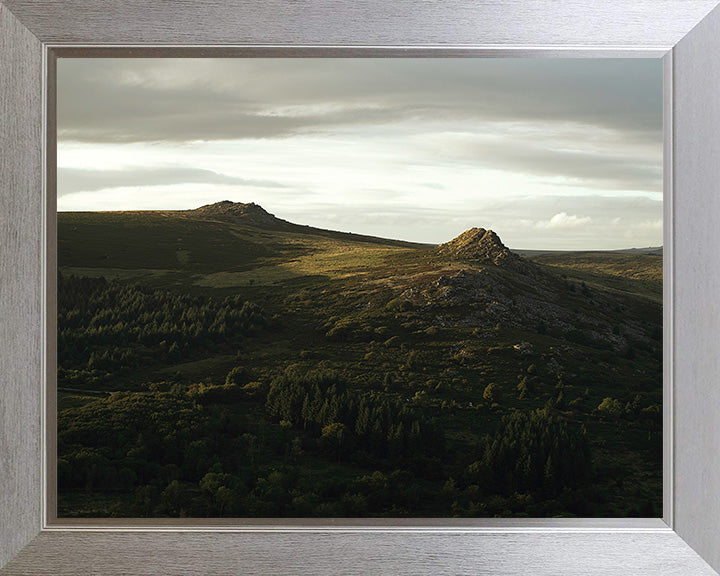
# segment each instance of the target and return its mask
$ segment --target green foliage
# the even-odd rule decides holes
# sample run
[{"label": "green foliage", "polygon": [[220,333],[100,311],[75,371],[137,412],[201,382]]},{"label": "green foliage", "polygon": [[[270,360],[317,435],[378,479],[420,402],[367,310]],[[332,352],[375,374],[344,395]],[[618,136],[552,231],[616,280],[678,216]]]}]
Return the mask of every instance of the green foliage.
[{"label": "green foliage", "polygon": [[265,323],[265,315],[261,308],[237,295],[219,300],[186,295],[135,285],[124,285],[118,282],[108,282],[103,278],[81,278],[59,275],[58,282],[58,371],[59,385],[82,386],[107,381],[113,375],[157,364],[170,364],[202,351],[216,351],[227,345],[234,345]]},{"label": "green foliage", "polygon": [[245,368],[240,366],[235,366],[237,367],[232,368],[227,375],[225,382],[226,385],[242,385],[248,382],[249,378],[249,374]]},{"label": "green foliage", "polygon": [[622,403],[618,399],[607,397],[598,405],[597,409],[601,414],[615,418],[620,417],[624,412]]},{"label": "green foliage", "polygon": [[442,455],[444,450],[444,436],[441,430],[418,409],[413,409],[387,397],[361,395],[346,389],[346,384],[333,373],[319,372],[300,373],[289,371],[272,382],[267,396],[266,409],[271,417],[277,421],[288,421],[294,426],[309,432],[327,447],[328,441],[323,436],[342,433],[342,443],[345,448],[352,446],[354,453],[365,453],[381,459],[392,457],[403,460],[410,460],[422,456],[432,457]]},{"label": "green foliage", "polygon": [[564,420],[544,410],[536,410],[532,412],[515,412],[503,418],[501,425],[495,433],[485,438],[485,449],[480,460],[468,467],[467,473],[472,480],[502,494],[534,492],[541,492],[547,495],[556,495],[564,490],[580,487],[590,476],[592,467],[590,447],[583,429],[569,426]]},{"label": "green foliage", "polygon": [[318,442],[321,447],[332,454],[336,455],[339,460],[344,449],[349,440],[350,434],[346,425],[339,422],[333,422],[322,427],[321,435]]},{"label": "green foliage", "polygon": [[517,386],[518,396],[519,399],[524,399],[527,395],[528,392],[527,379],[524,378],[519,382]]},{"label": "green foliage", "polygon": [[496,403],[499,397],[499,392],[496,383],[489,383],[485,388],[483,392],[483,399],[489,403]]},{"label": "green foliage", "polygon": [[221,386],[201,383],[190,385],[187,390],[188,396],[199,402],[204,403],[230,404],[240,402],[248,399],[253,393],[238,385],[239,384],[227,383]]}]

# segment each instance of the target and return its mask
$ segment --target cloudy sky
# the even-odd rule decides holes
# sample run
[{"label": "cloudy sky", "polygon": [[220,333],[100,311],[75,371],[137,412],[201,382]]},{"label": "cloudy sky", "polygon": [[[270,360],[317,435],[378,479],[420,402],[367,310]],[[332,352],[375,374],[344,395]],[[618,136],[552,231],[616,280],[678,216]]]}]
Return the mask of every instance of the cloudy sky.
[{"label": "cloudy sky", "polygon": [[498,59],[60,59],[58,67],[58,209],[63,211],[187,209],[222,200],[257,203],[277,216],[300,224],[422,242],[444,242],[473,226],[494,229],[509,247],[532,249],[611,249],[662,245],[662,68],[660,59]]}]

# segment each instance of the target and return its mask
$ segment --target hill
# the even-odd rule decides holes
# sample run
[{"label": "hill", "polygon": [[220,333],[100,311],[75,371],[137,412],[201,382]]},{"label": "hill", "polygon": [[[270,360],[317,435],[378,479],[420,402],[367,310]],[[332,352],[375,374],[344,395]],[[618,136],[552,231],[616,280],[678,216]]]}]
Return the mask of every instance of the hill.
[{"label": "hill", "polygon": [[261,206],[254,203],[237,203],[226,200],[189,210],[187,212],[197,215],[221,218],[238,219],[242,219],[247,223],[252,225],[264,227],[281,227],[291,224],[287,221],[279,219],[262,208]]},{"label": "hill", "polygon": [[662,249],[647,252],[621,251],[561,252],[547,253],[527,257],[534,263],[551,267],[561,274],[592,285],[599,285],[624,293],[629,293],[643,296],[661,304],[663,296],[662,287],[663,260]]},{"label": "hill", "polygon": [[[156,515],[345,516],[460,516],[525,515],[638,516],[659,513],[662,493],[662,308],[656,294],[662,285],[657,257],[643,254],[518,257],[492,231],[476,227],[437,247],[300,226],[278,218],[257,205],[224,202],[189,211],[58,213],[59,265],[62,275],[59,296],[60,389],[61,515],[146,514],[144,494],[164,494],[149,512]],[[102,485],[91,470],[105,470]],[[531,455],[517,447],[537,446]]]},{"label": "hill", "polygon": [[542,250],[520,249],[513,249],[513,252],[521,256],[531,258],[543,255],[549,255],[560,256],[573,253],[596,254],[639,254],[663,256],[663,246],[659,247],[635,248],[612,250],[586,250],[582,251],[564,250]]},{"label": "hill", "polygon": [[491,230],[486,230],[482,228],[471,228],[449,242],[440,245],[436,250],[437,254],[454,259],[467,260],[490,263],[497,265],[505,265],[518,261],[518,256],[506,248],[498,236]]},{"label": "hill", "polygon": [[226,200],[186,211],[188,215],[205,219],[215,219],[238,224],[278,231],[286,231],[304,235],[319,236],[341,240],[385,244],[389,246],[410,247],[428,247],[429,245],[344,232],[316,228],[305,225],[298,225],[279,218],[269,213],[260,206],[254,203],[238,203]]}]

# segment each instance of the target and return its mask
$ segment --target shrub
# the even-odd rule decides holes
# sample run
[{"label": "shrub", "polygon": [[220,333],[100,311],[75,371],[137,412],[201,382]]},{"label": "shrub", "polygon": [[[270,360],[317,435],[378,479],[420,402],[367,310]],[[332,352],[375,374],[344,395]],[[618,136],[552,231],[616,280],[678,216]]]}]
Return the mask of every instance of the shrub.
[{"label": "shrub", "polygon": [[529,413],[518,411],[504,417],[500,426],[493,435],[485,438],[485,449],[481,459],[467,468],[466,477],[469,483],[476,482],[506,495],[539,491],[548,494],[561,494],[564,490],[578,488],[589,478],[591,470],[591,453],[584,428],[572,426],[557,416],[544,410],[537,410]]},{"label": "shrub", "polygon": [[225,384],[228,385],[237,384],[235,385],[245,384],[249,380],[247,372],[244,367],[240,366],[236,366],[230,370],[226,377]]},{"label": "shrub", "polygon": [[499,392],[495,383],[489,383],[484,390],[483,395],[484,400],[491,404],[496,403],[498,399]]},{"label": "shrub", "polygon": [[524,399],[526,396],[528,392],[528,381],[527,377],[525,377],[518,383],[517,388],[519,395],[518,394],[519,399]]},{"label": "shrub", "polygon": [[609,397],[606,397],[600,404],[597,409],[600,413],[612,417],[620,417],[623,413],[623,406],[621,402],[617,399]]}]

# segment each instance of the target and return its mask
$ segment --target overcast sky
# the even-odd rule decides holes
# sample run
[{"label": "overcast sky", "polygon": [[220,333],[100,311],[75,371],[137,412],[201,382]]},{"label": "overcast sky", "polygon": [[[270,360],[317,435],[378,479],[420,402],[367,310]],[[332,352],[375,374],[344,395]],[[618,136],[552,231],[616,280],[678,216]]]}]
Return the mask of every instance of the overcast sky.
[{"label": "overcast sky", "polygon": [[223,200],[257,203],[280,218],[312,226],[422,242],[443,243],[471,227],[493,228],[512,249],[611,249],[662,245],[662,66],[657,59],[60,59],[58,67],[58,209],[62,211],[164,209],[188,209]]}]

